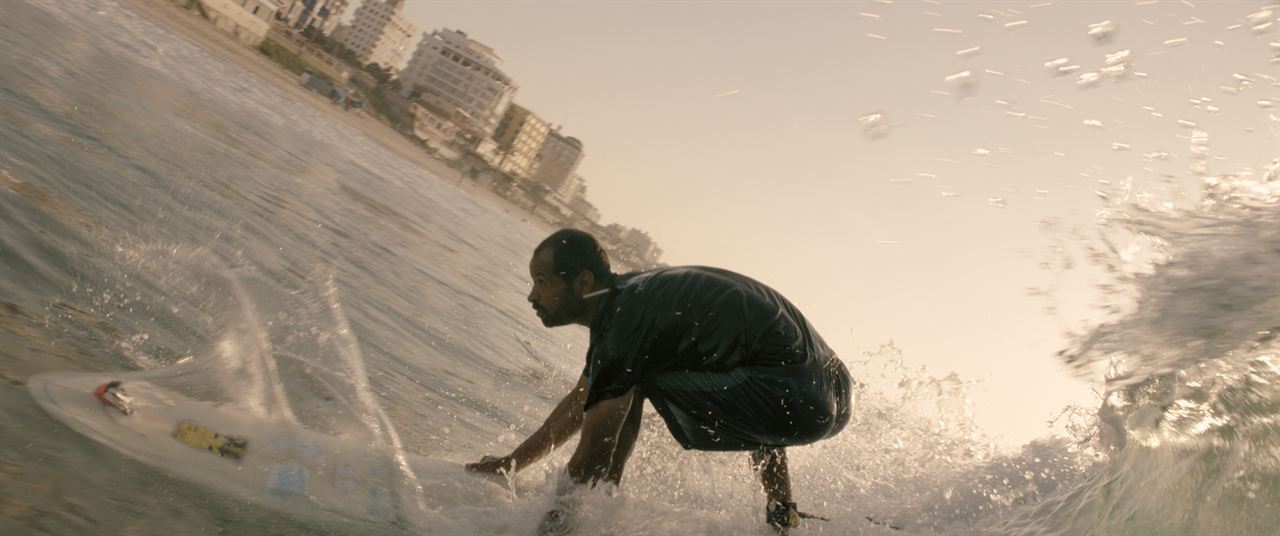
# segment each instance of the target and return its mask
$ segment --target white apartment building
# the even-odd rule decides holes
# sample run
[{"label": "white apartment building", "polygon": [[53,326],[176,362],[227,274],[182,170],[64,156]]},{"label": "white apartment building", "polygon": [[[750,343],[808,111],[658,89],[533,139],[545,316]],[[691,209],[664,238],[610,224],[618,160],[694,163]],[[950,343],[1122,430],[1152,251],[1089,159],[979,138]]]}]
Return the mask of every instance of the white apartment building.
[{"label": "white apartment building", "polygon": [[404,96],[413,100],[422,100],[442,109],[456,109],[462,111],[470,124],[460,126],[480,138],[492,137],[517,89],[516,84],[500,70],[501,59],[494,50],[469,38],[461,31],[443,29],[424,36],[408,65],[399,75]]},{"label": "white apartment building", "polygon": [[550,124],[525,108],[513,102],[508,107],[493,136],[497,149],[495,165],[502,171],[520,178],[528,177],[533,170],[537,154],[550,130]]},{"label": "white apartment building", "polygon": [[403,0],[365,0],[363,4],[357,9],[350,24],[341,29],[337,38],[364,63],[376,63],[393,72],[397,72],[403,67],[416,32],[416,26],[402,14]]},{"label": "white apartment building", "polygon": [[594,205],[587,201],[583,193],[573,197],[569,203],[569,208],[575,213],[579,215],[586,220],[594,224],[598,224],[600,217],[600,212]]},{"label": "white apartment building", "polygon": [[279,8],[275,0],[203,0],[203,5],[212,23],[220,29],[233,35],[244,43],[256,46],[263,42],[270,27],[270,22]]},{"label": "white apartment building", "polygon": [[554,195],[567,204],[577,197],[585,195],[586,186],[584,177],[573,171],[560,187],[553,192]]},{"label": "white apartment building", "polygon": [[574,173],[584,157],[583,145],[578,139],[560,134],[557,128],[548,134],[537,156],[537,163],[530,179],[540,183],[555,191],[559,190],[564,187]]},{"label": "white apartment building", "polygon": [[349,4],[349,0],[278,0],[281,5],[279,14],[290,27],[300,31],[310,27],[315,28],[325,35],[331,35],[344,15]]}]

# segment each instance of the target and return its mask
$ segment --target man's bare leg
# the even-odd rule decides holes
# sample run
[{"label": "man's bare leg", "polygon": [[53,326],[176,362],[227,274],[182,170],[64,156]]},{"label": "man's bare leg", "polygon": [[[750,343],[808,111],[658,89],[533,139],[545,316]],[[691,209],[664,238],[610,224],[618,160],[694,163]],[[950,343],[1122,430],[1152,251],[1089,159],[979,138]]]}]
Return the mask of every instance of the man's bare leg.
[{"label": "man's bare leg", "polygon": [[780,504],[792,502],[790,482],[785,449],[779,447],[760,450],[752,453],[752,460],[753,468],[760,474],[761,482],[767,497],[771,503],[776,503]]}]

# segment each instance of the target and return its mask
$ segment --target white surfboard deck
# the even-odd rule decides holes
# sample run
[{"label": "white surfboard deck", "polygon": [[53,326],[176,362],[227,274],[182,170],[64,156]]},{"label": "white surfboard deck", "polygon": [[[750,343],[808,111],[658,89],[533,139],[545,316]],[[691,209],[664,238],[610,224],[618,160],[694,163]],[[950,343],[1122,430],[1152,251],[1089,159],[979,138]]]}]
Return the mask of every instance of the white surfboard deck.
[{"label": "white surfboard deck", "polygon": [[[403,478],[390,450],[373,446],[368,439],[325,435],[284,420],[268,420],[241,408],[191,399],[127,373],[111,375],[99,373],[46,373],[29,378],[29,390],[39,405],[55,418],[89,438],[183,480],[192,481],[245,500],[293,512],[324,511],[350,519],[385,522],[395,519],[401,504],[407,504],[397,491]],[[424,502],[431,508],[447,508],[451,505],[497,506],[511,499],[507,482],[497,477],[484,478],[464,470],[462,464],[411,455],[408,460],[424,490]],[[173,432],[184,422],[222,435],[244,439],[246,445],[239,459],[192,446],[177,439]],[[129,415],[101,403],[92,391],[99,386],[118,379],[131,398]]]}]

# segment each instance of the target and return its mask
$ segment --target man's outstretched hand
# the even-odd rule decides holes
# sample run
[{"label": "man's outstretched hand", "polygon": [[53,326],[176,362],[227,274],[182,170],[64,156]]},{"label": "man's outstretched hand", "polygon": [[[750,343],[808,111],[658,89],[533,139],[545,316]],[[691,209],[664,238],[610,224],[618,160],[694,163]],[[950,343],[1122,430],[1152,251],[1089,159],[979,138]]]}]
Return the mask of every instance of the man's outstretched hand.
[{"label": "man's outstretched hand", "polygon": [[502,475],[511,473],[514,465],[512,458],[509,456],[500,457],[490,456],[484,456],[479,462],[466,464],[465,468],[469,471]]}]

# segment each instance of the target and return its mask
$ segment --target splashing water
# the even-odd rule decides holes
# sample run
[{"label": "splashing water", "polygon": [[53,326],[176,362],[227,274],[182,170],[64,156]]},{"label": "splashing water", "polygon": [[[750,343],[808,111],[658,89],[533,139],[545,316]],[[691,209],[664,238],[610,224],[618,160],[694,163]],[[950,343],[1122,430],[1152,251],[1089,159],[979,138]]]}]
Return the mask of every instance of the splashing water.
[{"label": "splashing water", "polygon": [[1096,448],[1113,453],[1104,467],[1071,492],[1048,500],[992,529],[999,534],[1157,533],[1162,534],[1260,534],[1280,525],[1280,513],[1273,507],[1280,495],[1280,397],[1280,274],[1280,183],[1274,161],[1261,173],[1205,178],[1201,200],[1179,204],[1135,188],[1130,180],[1108,198],[1108,206],[1098,214],[1103,243],[1092,250],[1092,259],[1114,279],[1104,287],[1113,302],[1111,318],[1079,337],[1063,359],[1078,372],[1105,369],[1108,384],[1091,439]]}]

